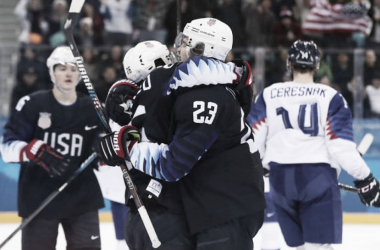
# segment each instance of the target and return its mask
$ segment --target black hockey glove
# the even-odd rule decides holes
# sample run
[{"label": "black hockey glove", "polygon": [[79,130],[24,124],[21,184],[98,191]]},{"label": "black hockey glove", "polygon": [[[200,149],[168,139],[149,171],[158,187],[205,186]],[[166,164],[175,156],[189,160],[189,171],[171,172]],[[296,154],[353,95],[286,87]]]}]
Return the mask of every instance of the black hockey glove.
[{"label": "black hockey glove", "polygon": [[253,80],[251,68],[248,62],[243,60],[232,60],[232,61],[236,66],[241,68],[242,72],[241,77],[234,81],[235,84],[232,89],[233,89],[236,94],[242,108],[246,117],[249,115],[251,108],[253,100]]},{"label": "black hockey glove", "polygon": [[118,131],[107,134],[100,138],[99,144],[99,154],[102,161],[109,166],[113,166],[117,165],[125,159],[126,159],[131,149],[136,142],[140,141],[140,136],[139,132],[136,127],[132,126],[124,126]]},{"label": "black hockey glove", "polygon": [[26,155],[30,161],[32,161],[36,163],[47,171],[50,177],[52,178],[63,175],[63,174],[69,167],[70,160],[65,158],[44,142],[38,139],[34,139],[25,147],[25,151]]},{"label": "black hockey glove", "polygon": [[132,105],[132,98],[137,94],[138,87],[133,81],[125,79],[116,82],[112,85],[108,93],[105,104],[106,113],[108,116],[110,118],[121,126],[127,125],[130,121],[132,117],[132,111],[131,113]]},{"label": "black hockey glove", "polygon": [[380,190],[379,183],[376,178],[375,179],[371,173],[370,175],[363,180],[354,180],[355,186],[358,190],[358,194],[362,202],[363,203],[367,206],[369,206],[380,207]]}]

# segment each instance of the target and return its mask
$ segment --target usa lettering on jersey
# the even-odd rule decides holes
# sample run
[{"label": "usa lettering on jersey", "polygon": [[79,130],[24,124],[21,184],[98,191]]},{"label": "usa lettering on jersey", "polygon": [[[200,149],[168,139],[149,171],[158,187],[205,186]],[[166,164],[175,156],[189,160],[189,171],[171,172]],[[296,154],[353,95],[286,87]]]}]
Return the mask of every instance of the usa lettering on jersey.
[{"label": "usa lettering on jersey", "polygon": [[63,155],[69,155],[73,157],[76,156],[78,157],[81,156],[83,141],[83,136],[79,134],[64,133],[58,134],[55,132],[45,132],[44,135],[44,142],[48,144],[58,152]]}]

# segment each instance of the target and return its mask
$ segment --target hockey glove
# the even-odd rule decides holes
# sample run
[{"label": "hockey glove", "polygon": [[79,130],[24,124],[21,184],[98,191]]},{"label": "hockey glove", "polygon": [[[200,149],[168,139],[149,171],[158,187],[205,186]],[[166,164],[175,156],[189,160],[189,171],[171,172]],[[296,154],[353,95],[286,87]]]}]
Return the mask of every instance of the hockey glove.
[{"label": "hockey glove", "polygon": [[100,157],[104,163],[110,166],[114,166],[126,159],[131,149],[136,142],[140,141],[140,136],[139,132],[136,127],[132,126],[124,126],[118,131],[107,134],[100,138],[99,144],[99,153]]},{"label": "hockey glove", "polygon": [[29,160],[34,162],[46,170],[51,178],[63,175],[63,174],[69,167],[70,160],[65,158],[44,142],[37,139],[33,139],[25,148],[25,153]]},{"label": "hockey glove", "polygon": [[358,194],[362,202],[363,203],[367,206],[369,206],[380,207],[380,190],[379,183],[376,178],[375,179],[371,173],[370,175],[363,180],[354,180],[355,186],[358,190]]},{"label": "hockey glove", "polygon": [[138,88],[134,82],[130,80],[123,79],[116,82],[112,85],[108,93],[105,104],[106,113],[108,116],[110,118],[121,126],[127,125],[130,121],[132,117],[132,111],[131,113],[132,105],[132,98],[136,95]]},{"label": "hockey glove", "polygon": [[234,92],[235,92],[246,117],[247,117],[250,112],[253,100],[253,82],[252,71],[250,66],[248,62],[243,60],[232,60],[233,63],[238,67],[242,69],[241,77],[234,81],[235,84],[233,88]]}]

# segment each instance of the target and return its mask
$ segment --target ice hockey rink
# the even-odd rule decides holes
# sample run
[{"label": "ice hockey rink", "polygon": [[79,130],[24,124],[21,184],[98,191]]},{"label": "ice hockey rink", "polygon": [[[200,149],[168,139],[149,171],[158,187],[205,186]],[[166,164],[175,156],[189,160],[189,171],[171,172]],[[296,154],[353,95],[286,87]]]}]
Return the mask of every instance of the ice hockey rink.
[{"label": "ice hockey rink", "polygon": [[[343,244],[339,245],[334,245],[334,250],[380,250],[380,224],[344,224],[343,233]],[[101,232],[102,250],[116,250],[116,243],[113,225],[111,222],[101,222]],[[18,223],[0,223],[0,242],[3,242],[19,225]],[[21,250],[21,233],[19,231],[1,250]],[[65,241],[62,229],[60,229],[56,250],[65,250],[66,248]],[[261,235],[260,231],[254,240],[256,250],[261,250]],[[287,250],[294,249],[296,248],[287,247],[283,240],[281,250]]]}]

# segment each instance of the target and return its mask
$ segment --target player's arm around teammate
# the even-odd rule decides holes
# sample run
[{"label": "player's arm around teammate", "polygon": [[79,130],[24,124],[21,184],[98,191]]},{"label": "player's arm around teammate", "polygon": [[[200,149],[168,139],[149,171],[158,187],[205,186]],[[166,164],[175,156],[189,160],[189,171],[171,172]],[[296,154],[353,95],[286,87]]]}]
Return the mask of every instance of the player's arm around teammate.
[{"label": "player's arm around teammate", "polygon": [[[262,167],[259,156],[252,137],[250,128],[245,122],[245,115],[233,90],[225,86],[199,86],[190,88],[182,87],[172,91],[170,95],[175,97],[175,103],[173,107],[172,124],[175,129],[172,139],[168,144],[147,142],[135,143],[131,152],[127,150],[124,140],[140,139],[131,128],[124,128],[125,137],[119,137],[120,143],[117,152],[130,153],[131,159],[136,168],[156,178],[179,183],[182,202],[190,229],[199,250],[207,245],[207,249],[252,249],[252,238],[262,225],[265,202],[263,192]],[[223,61],[227,53],[232,46],[232,33],[228,26],[218,20],[206,18],[195,20],[186,27],[179,51],[184,62],[192,54],[203,54]],[[218,36],[218,44],[211,45],[207,39],[211,31],[201,33],[205,36],[197,40],[196,34],[190,34],[197,28],[207,30],[209,26]],[[228,239],[222,243],[218,239]],[[129,146],[133,144],[128,142]]]}]

